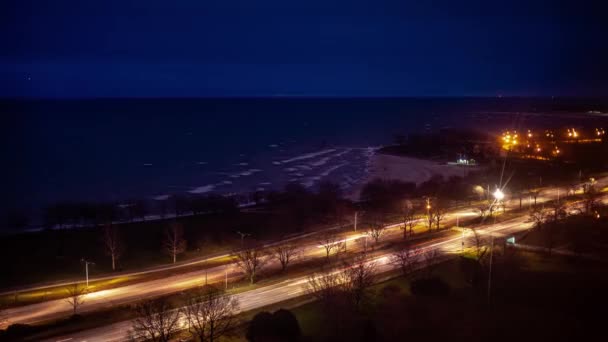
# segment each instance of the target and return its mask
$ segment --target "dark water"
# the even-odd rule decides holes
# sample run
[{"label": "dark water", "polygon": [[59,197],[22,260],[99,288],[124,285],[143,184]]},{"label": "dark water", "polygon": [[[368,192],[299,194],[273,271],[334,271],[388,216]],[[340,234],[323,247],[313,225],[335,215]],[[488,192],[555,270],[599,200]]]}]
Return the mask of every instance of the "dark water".
[{"label": "dark water", "polygon": [[209,191],[226,193],[278,188],[290,181],[298,181],[312,188],[320,179],[328,178],[341,184],[346,190],[363,177],[370,152],[368,148],[390,142],[395,134],[437,129],[444,126],[475,126],[486,129],[547,118],[537,113],[568,113],[595,110],[606,111],[606,102],[594,100],[503,99],[322,99],[275,98],[271,99],[204,99],[49,101],[0,101],[2,120],[3,209],[17,208],[35,212],[49,203],[68,200],[119,201],[135,198],[161,198],[165,195],[182,192],[203,193]]}]

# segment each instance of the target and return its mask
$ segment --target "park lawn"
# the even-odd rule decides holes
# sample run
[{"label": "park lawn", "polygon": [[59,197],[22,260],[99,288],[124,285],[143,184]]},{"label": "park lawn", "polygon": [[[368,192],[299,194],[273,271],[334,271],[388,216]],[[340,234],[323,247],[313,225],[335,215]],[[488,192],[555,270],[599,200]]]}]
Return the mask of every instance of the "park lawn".
[{"label": "park lawn", "polygon": [[[587,298],[584,289],[586,285],[585,281],[600,279],[599,284],[606,284],[608,280],[605,273],[607,268],[605,263],[591,262],[584,260],[526,252],[520,252],[524,266],[518,274],[503,284],[498,284],[493,299],[495,307],[504,309],[494,322],[484,305],[479,306],[479,299],[474,298],[482,298],[481,303],[485,303],[485,292],[479,297],[465,280],[460,268],[458,259],[449,260],[435,267],[434,274],[450,285],[451,294],[446,300],[446,305],[457,305],[465,317],[470,310],[470,317],[487,317],[489,323],[501,326],[500,320],[510,320],[516,323],[523,323],[535,317],[544,317],[556,315],[560,319],[569,315],[571,311],[555,313],[557,302],[567,306],[580,305],[580,297]],[[319,302],[311,302],[291,310],[298,319],[304,336],[313,341],[325,338],[323,309]],[[412,297],[409,280],[403,277],[398,277],[373,285],[372,292],[376,294],[370,315],[375,316],[375,308],[381,307],[383,289],[390,286],[399,288],[404,296]],[[483,327],[483,332],[490,335],[498,333],[490,328]],[[462,318],[465,328],[475,324]],[[430,308],[438,303],[433,299],[428,299]],[[578,297],[568,302],[572,296],[572,291],[576,291]],[[427,302],[426,297],[416,297],[416,301]],[[592,285],[593,292],[603,285]],[[538,299],[532,299],[536,293],[538,293]],[[495,281],[502,279],[498,274]]]}]

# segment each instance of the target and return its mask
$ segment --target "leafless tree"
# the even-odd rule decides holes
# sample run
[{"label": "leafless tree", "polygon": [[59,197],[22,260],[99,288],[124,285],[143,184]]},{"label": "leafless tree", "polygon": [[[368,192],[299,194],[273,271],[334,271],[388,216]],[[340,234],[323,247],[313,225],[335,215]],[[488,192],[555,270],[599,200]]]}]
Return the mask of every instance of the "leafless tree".
[{"label": "leafless tree", "polygon": [[342,290],[338,287],[341,283],[341,276],[338,271],[326,270],[312,275],[311,274],[308,278],[306,289],[308,293],[321,302],[323,305],[327,306],[331,305],[338,294]]},{"label": "leafless tree", "polygon": [[122,255],[124,251],[124,245],[118,228],[110,224],[104,225],[103,234],[103,240],[104,244],[105,252],[111,259],[112,266],[112,270],[115,271],[117,262]]},{"label": "leafless tree", "polygon": [[487,205],[480,205],[480,206],[476,208],[476,210],[479,215],[482,221],[483,220],[484,220],[487,214],[488,214],[489,208]]},{"label": "leafless tree", "polygon": [[470,228],[473,233],[475,245],[475,257],[478,263],[481,263],[488,250],[488,246],[485,246],[485,242],[484,240],[479,233],[476,228]]},{"label": "leafless tree", "polygon": [[342,286],[348,295],[355,307],[359,308],[364,301],[369,297],[369,289],[374,283],[376,271],[376,263],[374,262],[368,261],[365,255],[357,256],[351,263],[345,263],[345,267],[342,273]]},{"label": "leafless tree", "polygon": [[409,276],[414,269],[416,264],[416,258],[414,253],[408,248],[402,248],[392,254],[390,259],[392,263],[400,268],[402,272],[405,277]]},{"label": "leafless tree", "polygon": [[69,303],[73,310],[73,314],[76,315],[77,311],[80,307],[80,306],[84,304],[84,297],[87,292],[87,288],[84,286],[79,286],[78,283],[74,283],[73,285],[69,286],[65,289],[67,296],[66,301]]},{"label": "leafless tree", "polygon": [[542,233],[547,251],[549,255],[549,257],[552,253],[555,243],[557,224],[553,222],[549,224],[544,228]]},{"label": "leafless tree", "polygon": [[594,187],[589,187],[589,188],[584,194],[584,204],[585,212],[587,215],[591,215],[596,208],[597,206],[597,201],[599,197],[599,195],[597,191],[596,191]]},{"label": "leafless tree", "polygon": [[498,203],[491,201],[488,206],[488,217],[491,218],[493,217],[494,213],[498,208],[499,210]]},{"label": "leafless tree", "polygon": [[565,205],[560,202],[556,201],[556,202],[551,203],[550,207],[551,209],[551,213],[550,217],[552,222],[555,223],[560,220],[564,219],[567,215],[567,213]]},{"label": "leafless tree", "polygon": [[440,208],[436,208],[433,213],[432,216],[434,222],[436,227],[436,230],[439,231],[441,222],[443,221],[446,215],[445,211],[444,210]]},{"label": "leafless tree", "polygon": [[434,221],[434,212],[429,209],[427,209],[425,216],[427,223],[428,228],[428,232],[431,232]]},{"label": "leafless tree", "polygon": [[298,255],[296,246],[291,244],[287,244],[278,246],[273,249],[273,256],[280,262],[283,273],[288,266]]},{"label": "leafless tree", "polygon": [[408,208],[404,210],[403,215],[403,238],[406,239],[408,234],[408,229],[409,231],[409,236],[412,236],[413,232],[413,227],[415,226],[417,219],[415,212],[412,208]]},{"label": "leafless tree", "polygon": [[325,250],[326,254],[326,258],[328,261],[331,254],[333,252],[331,251],[340,252],[344,247],[343,243],[338,235],[334,233],[327,232],[327,233],[322,234],[318,242]]},{"label": "leafless tree", "polygon": [[184,313],[187,320],[190,332],[197,337],[202,342],[211,342],[216,341],[223,336],[227,335],[234,326],[236,322],[235,315],[237,313],[239,304],[237,299],[224,293],[223,291],[209,285],[200,287],[188,292],[187,304],[184,309]]},{"label": "leafless tree", "polygon": [[251,247],[253,248],[249,248],[235,252],[233,255],[236,261],[236,265],[242,270],[246,277],[250,280],[250,284],[253,284],[261,268],[266,264],[267,260],[266,256],[262,250],[256,247]]},{"label": "leafless tree", "polygon": [[426,251],[422,254],[422,261],[427,274],[428,276],[432,275],[432,274],[439,262],[441,255],[438,251],[438,250],[434,248]]},{"label": "leafless tree", "polygon": [[157,342],[168,342],[174,333],[179,329],[180,311],[176,309],[172,309],[166,299],[162,298],[158,298],[145,301],[135,306],[135,313],[136,317],[132,322],[131,333],[133,340],[141,340]]},{"label": "leafless tree", "polygon": [[536,206],[534,206],[531,211],[530,214],[530,218],[532,222],[534,222],[535,229],[536,228],[542,228],[543,225],[546,219],[546,214],[542,207]]},{"label": "leafless tree", "polygon": [[178,223],[172,223],[165,231],[165,236],[163,242],[163,248],[165,252],[172,258],[173,263],[176,263],[177,257],[180,254],[186,251],[187,242],[183,237],[183,227]]},{"label": "leafless tree", "polygon": [[378,243],[380,239],[383,235],[385,231],[385,227],[384,225],[379,223],[380,224],[374,224],[369,227],[366,233],[368,235],[373,239],[375,244],[379,244]]}]

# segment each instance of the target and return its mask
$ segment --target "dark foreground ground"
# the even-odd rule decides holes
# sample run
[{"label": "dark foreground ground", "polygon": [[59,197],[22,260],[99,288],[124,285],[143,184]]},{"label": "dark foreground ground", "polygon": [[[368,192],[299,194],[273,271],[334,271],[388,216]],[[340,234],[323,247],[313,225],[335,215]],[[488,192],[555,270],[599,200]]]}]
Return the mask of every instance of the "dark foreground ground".
[{"label": "dark foreground ground", "polygon": [[487,341],[576,341],[597,338],[603,330],[605,309],[608,302],[608,269],[607,264],[543,255],[518,252],[501,257],[498,252],[494,256],[491,297],[488,305],[487,286],[487,267],[477,276],[471,270],[474,260],[463,258],[445,263],[424,277],[440,279],[445,286],[433,291],[422,291],[411,288],[415,280],[400,278],[375,286],[371,301],[360,311],[324,306],[321,302],[310,303],[293,310],[300,323],[305,341],[392,341],[421,340],[444,341],[448,340]]}]

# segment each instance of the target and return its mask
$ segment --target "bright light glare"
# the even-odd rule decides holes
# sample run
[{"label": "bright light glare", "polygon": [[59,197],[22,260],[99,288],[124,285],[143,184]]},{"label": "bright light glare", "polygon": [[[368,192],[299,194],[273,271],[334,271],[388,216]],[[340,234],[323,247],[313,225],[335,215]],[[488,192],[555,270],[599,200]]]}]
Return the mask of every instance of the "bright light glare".
[{"label": "bright light glare", "polygon": [[495,198],[495,199],[500,201],[504,199],[505,195],[504,194],[500,189],[496,189],[496,190],[493,194],[493,195]]}]

